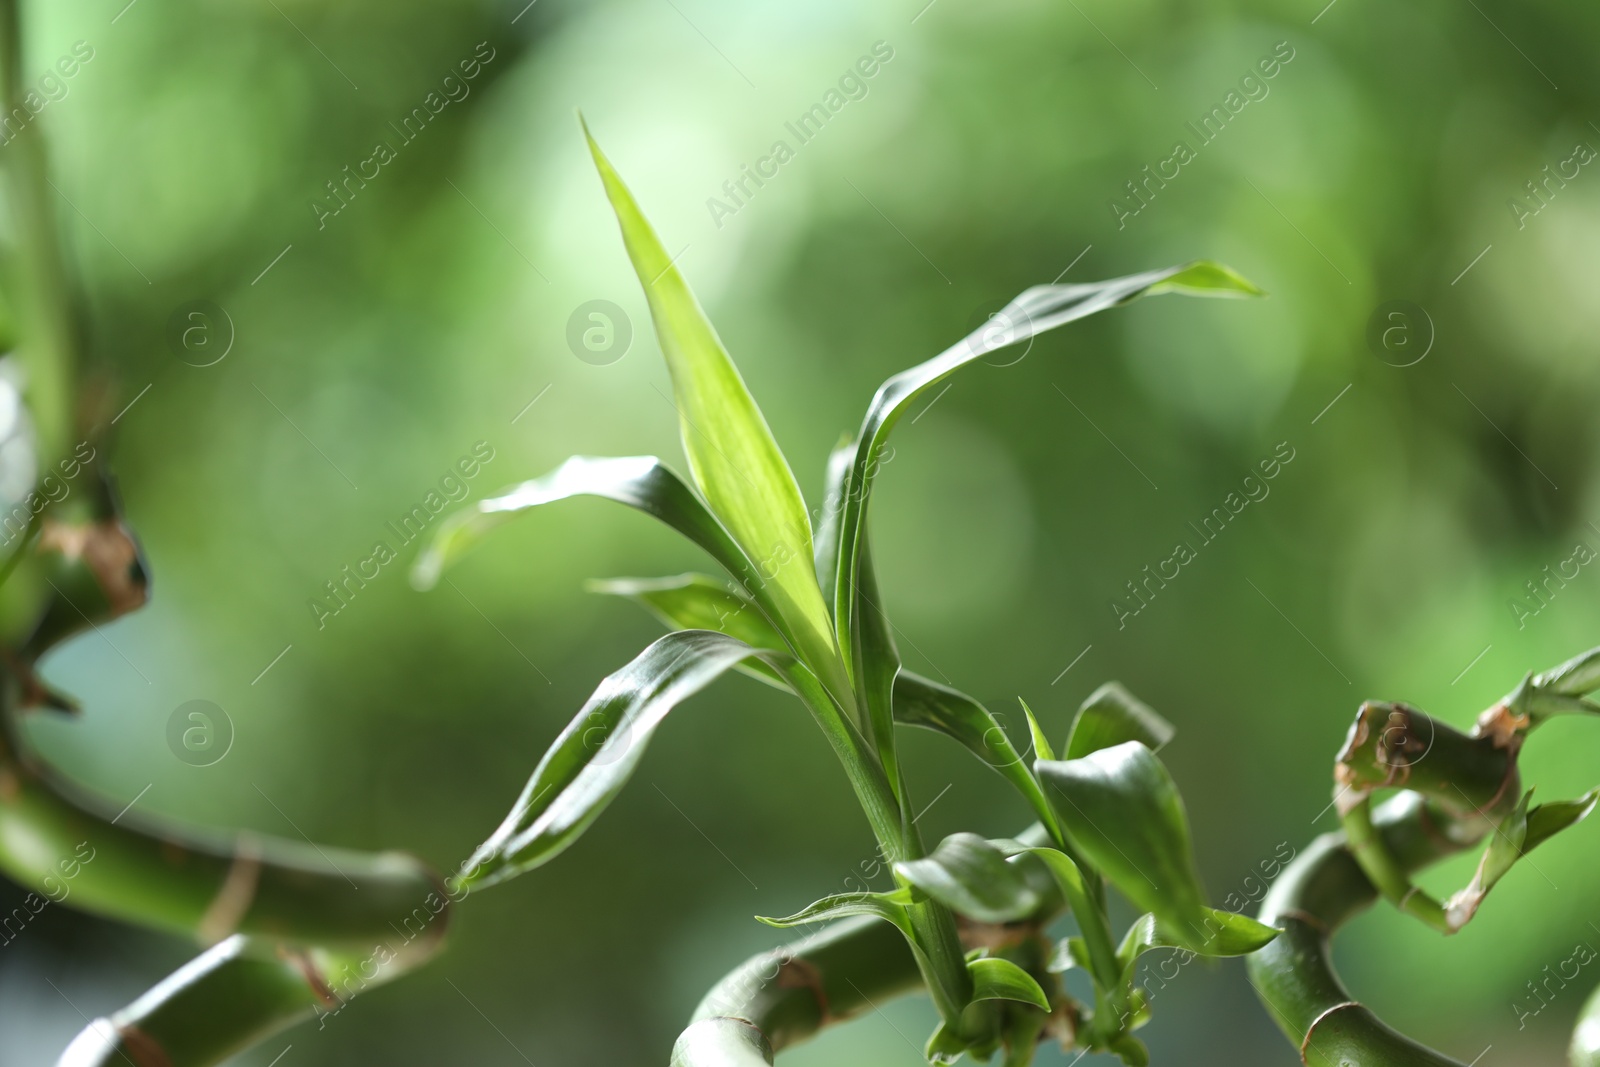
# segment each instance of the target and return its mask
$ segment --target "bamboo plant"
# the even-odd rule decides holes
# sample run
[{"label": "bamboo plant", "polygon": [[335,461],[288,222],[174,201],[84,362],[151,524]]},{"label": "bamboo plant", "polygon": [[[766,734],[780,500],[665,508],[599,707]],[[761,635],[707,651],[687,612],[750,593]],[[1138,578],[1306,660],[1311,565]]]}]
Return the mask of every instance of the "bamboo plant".
[{"label": "bamboo plant", "polygon": [[[473,893],[549,863],[578,838],[623,788],[668,712],[728,672],[744,672],[795,697],[825,734],[893,876],[892,889],[834,894],[765,923],[781,928],[820,925],[819,932],[745,962],[709,991],[671,1053],[676,1067],[751,1067],[896,993],[925,990],[941,1019],[924,1050],[933,1064],[971,1057],[1026,1067],[1043,1039],[1142,1065],[1150,1058],[1136,1032],[1150,1020],[1150,999],[1135,981],[1142,954],[1162,947],[1205,956],[1250,956],[1250,973],[1273,1015],[1313,1066],[1400,1067],[1457,1063],[1398,1036],[1345,994],[1328,962],[1327,938],[1346,918],[1379,896],[1445,933],[1461,928],[1518,857],[1591,812],[1598,795],[1533,807],[1515,769],[1523,738],[1552,714],[1600,711],[1586,696],[1600,684],[1600,650],[1527,680],[1464,735],[1404,705],[1365,704],[1335,770],[1343,833],[1322,838],[1283,874],[1257,920],[1206,906],[1183,803],[1158,754],[1174,728],[1114,682],[1085,700],[1058,750],[1023,703],[1023,749],[978,700],[903,668],[873,569],[868,507],[890,433],[918,397],[988,353],[1148,295],[1246,296],[1260,291],[1228,268],[1203,261],[1091,284],[1035,286],[938,356],[888,379],[826,465],[826,500],[816,529],[788,462],[718,336],[627,189],[586,130],[585,137],[647,300],[672,380],[689,477],[653,457],[575,458],[452,519],[414,570],[424,588],[494,525],[576,495],[603,497],[645,512],[689,538],[723,573],[597,582],[596,591],[636,600],[671,631],[603,681],[544,755],[503,822],[449,880],[401,853],[355,854],[144,819],[67,783],[31,753],[21,721],[30,714],[72,714],[74,702],[38,679],[37,660],[74,634],[138,608],[148,596],[148,573],[115,501],[89,407],[74,403],[82,305],[62,258],[47,199],[42,131],[32,130],[5,156],[5,202],[13,216],[2,281],[16,318],[15,358],[25,365],[27,421],[16,426],[42,464],[79,462],[84,490],[34,510],[24,536],[0,558],[0,870],[38,895],[70,876],[72,906],[198,940],[203,952],[123,1010],[89,1024],[57,1066],[207,1067],[292,1024],[338,1012],[354,995],[423,964],[441,949],[452,908]],[[1013,785],[1033,823],[1012,839],[958,833],[926,847],[895,743],[901,725],[946,734]],[[1416,869],[1489,839],[1472,884],[1442,903],[1410,883]],[[7,107],[16,101],[19,40],[14,0],[0,0],[0,50]],[[1575,1067],[1600,1063],[1600,1009],[1573,1040]],[[1144,913],[1117,937],[1110,917],[1112,889]],[[1092,993],[1086,1004],[1068,994],[1061,976],[1076,969]],[[1053,942],[1045,930],[1066,913],[1076,930]],[[1402,795],[1374,810],[1373,793],[1392,787]]]},{"label": "bamboo plant", "polygon": [[[867,513],[881,457],[897,420],[928,390],[989,352],[1150,294],[1251,295],[1259,291],[1225,266],[1200,262],[1092,284],[1039,286],[1023,292],[990,322],[925,363],[893,376],[876,392],[858,433],[844,440],[827,460],[827,501],[815,531],[793,473],[727,351],[621,179],[591,137],[588,144],[647,300],[671,377],[690,477],[686,481],[656,457],[576,458],[451,520],[415,571],[423,587],[491,528],[536,508],[582,494],[610,499],[654,516],[702,548],[724,573],[603,581],[596,590],[638,601],[671,630],[603,682],[542,759],[505,821],[474,855],[466,886],[484,887],[544,864],[569,845],[618,793],[642,757],[651,734],[674,706],[731,670],[743,670],[797,697],[827,738],[891,869],[895,888],[830,895],[769,924],[785,928],[848,919],[775,962],[759,961],[712,992],[673,1053],[683,1067],[768,1063],[776,1051],[905,984],[926,988],[942,1020],[925,1048],[932,1063],[1005,1051],[1007,1065],[1027,1064],[1043,1034],[1071,1047],[1114,1052],[1130,1065],[1148,1062],[1135,1033],[1150,1013],[1131,976],[1142,951],[1167,944],[1210,955],[1240,955],[1269,942],[1275,932],[1253,920],[1206,907],[1180,797],[1157,753],[1172,727],[1118,686],[1105,687],[1083,706],[1059,759],[1025,706],[1031,762],[978,700],[903,669],[873,570]],[[918,831],[895,740],[902,724],[937,730],[960,742],[1014,786],[1038,823],[1019,840],[988,840],[963,832],[928,850]],[[1107,881],[1146,913],[1118,940],[1110,927]],[[1042,942],[1042,927],[1064,907],[1075,916],[1079,933],[1056,947]],[[1082,967],[1094,986],[1092,1006],[1067,996],[1057,974]]]}]

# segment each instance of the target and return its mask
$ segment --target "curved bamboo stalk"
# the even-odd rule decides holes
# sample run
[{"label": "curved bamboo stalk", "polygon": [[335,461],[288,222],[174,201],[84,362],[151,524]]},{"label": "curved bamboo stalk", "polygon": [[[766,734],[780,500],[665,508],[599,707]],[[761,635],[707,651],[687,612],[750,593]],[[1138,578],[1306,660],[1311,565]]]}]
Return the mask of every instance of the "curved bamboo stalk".
[{"label": "curved bamboo stalk", "polygon": [[671,1067],[767,1067],[777,1052],[814,1036],[824,1028],[875,1008],[879,1003],[923,986],[922,976],[905,937],[894,925],[869,917],[842,920],[805,939],[751,958],[716,984],[696,1009],[690,1025],[677,1040],[672,1053]]},{"label": "curved bamboo stalk", "polygon": [[[1284,931],[1271,943],[1247,958],[1247,971],[1260,999],[1309,1067],[1338,1067],[1356,1062],[1364,1067],[1464,1067],[1459,1063],[1403,1036],[1354,999],[1341,983],[1331,963],[1330,939],[1340,926],[1380,896],[1351,851],[1341,831],[1320,836],[1286,868],[1262,903],[1259,920]],[[1409,874],[1471,847],[1477,839],[1451,837],[1447,828],[1451,817],[1417,794],[1407,792],[1378,807],[1372,821],[1383,842]]]},{"label": "curved bamboo stalk", "polygon": [[[358,961],[339,963],[339,958],[318,950],[289,950],[280,945],[236,935],[198,956],[119,1013],[93,1021],[64,1052],[57,1067],[105,1067],[130,1063],[138,1067],[194,1067],[219,1063],[288,1027],[317,1015],[335,1015],[343,1003],[329,986],[335,971],[360,965]],[[372,981],[395,976],[379,972]]]}]

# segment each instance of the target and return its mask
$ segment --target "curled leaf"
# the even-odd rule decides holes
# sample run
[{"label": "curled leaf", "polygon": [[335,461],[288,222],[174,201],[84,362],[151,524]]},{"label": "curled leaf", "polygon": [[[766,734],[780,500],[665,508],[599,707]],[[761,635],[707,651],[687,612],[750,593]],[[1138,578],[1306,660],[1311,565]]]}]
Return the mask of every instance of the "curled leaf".
[{"label": "curled leaf", "polygon": [[1077,759],[1101,748],[1108,748],[1131,740],[1141,742],[1153,751],[1158,751],[1172,739],[1176,731],[1171,724],[1116,682],[1110,682],[1100,687],[1079,708],[1069,735],[1066,758]]},{"label": "curled leaf", "polygon": [[1046,1012],[1050,1011],[1050,1003],[1042,988],[1034,978],[1014,963],[998,957],[986,957],[968,961],[967,968],[973,984],[973,1001],[1010,1000],[1029,1004]]},{"label": "curled leaf", "polygon": [[784,928],[861,915],[869,915],[889,921],[896,926],[909,938],[915,936],[906,911],[907,906],[915,902],[909,890],[902,889],[891,893],[857,892],[838,894],[823,898],[790,916],[779,918],[757,916],[758,921],[771,926]]},{"label": "curled leaf", "polygon": [[1161,918],[1173,937],[1197,952],[1203,943],[1204,897],[1195,865],[1187,817],[1175,784],[1157,757],[1142,742],[1130,741],[1076,759],[1036,762],[1035,767],[1072,843],[1132,901]]},{"label": "curled leaf", "polygon": [[960,914],[984,923],[1006,923],[1024,919],[1038,911],[1043,900],[1020,866],[1009,861],[1001,850],[976,834],[959,833],[946,838],[930,855],[921,859],[896,863],[896,876]]}]

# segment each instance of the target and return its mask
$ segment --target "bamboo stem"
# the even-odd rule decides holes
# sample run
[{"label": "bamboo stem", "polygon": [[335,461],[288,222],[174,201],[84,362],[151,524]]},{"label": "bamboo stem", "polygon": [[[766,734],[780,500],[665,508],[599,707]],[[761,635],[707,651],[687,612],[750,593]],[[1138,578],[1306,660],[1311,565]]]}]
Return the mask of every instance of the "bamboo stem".
[{"label": "bamboo stem", "polygon": [[906,939],[892,924],[867,917],[840,921],[805,939],[750,959],[715,985],[702,1001],[673,1050],[671,1067],[759,1067],[772,1064],[775,1053],[816,1035],[824,1027],[876,1008],[887,1000],[922,986],[922,975]]},{"label": "bamboo stem", "polygon": [[[1330,938],[1344,922],[1374,902],[1380,894],[1355,858],[1343,832],[1321,836],[1284,870],[1263,902],[1259,920],[1284,930],[1276,940],[1247,958],[1247,970],[1256,991],[1282,1031],[1299,1049],[1307,1067],[1335,1067],[1357,1063],[1365,1067],[1464,1067],[1459,1063],[1407,1038],[1387,1026],[1345,989],[1332,968]],[[1407,792],[1379,806],[1371,821],[1385,848],[1407,874],[1471,847],[1476,839],[1452,838],[1443,827],[1453,816],[1419,794]]]}]

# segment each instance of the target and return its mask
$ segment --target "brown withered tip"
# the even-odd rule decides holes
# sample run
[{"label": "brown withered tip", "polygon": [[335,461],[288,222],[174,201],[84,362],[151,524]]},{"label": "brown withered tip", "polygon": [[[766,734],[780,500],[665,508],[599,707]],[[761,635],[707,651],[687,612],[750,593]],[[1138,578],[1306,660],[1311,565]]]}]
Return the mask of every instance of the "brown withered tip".
[{"label": "brown withered tip", "polygon": [[1496,747],[1515,750],[1519,748],[1532,722],[1530,715],[1518,715],[1504,700],[1484,711],[1479,717],[1473,730],[1473,736],[1489,738]]},{"label": "brown withered tip", "polygon": [[112,518],[77,524],[67,524],[48,519],[43,524],[38,547],[40,552],[56,551],[68,562],[83,562],[94,575],[111,613],[110,617],[115,618],[139,608],[148,600],[150,579],[139,546],[130,530],[117,519]]}]

